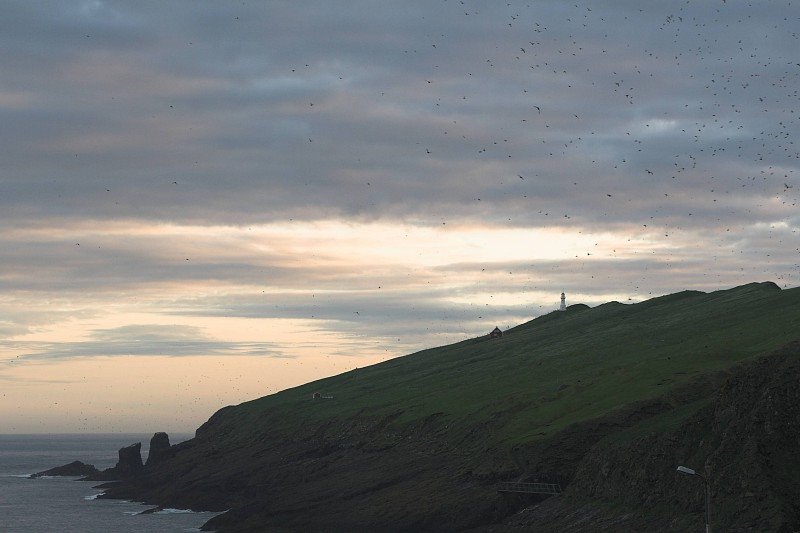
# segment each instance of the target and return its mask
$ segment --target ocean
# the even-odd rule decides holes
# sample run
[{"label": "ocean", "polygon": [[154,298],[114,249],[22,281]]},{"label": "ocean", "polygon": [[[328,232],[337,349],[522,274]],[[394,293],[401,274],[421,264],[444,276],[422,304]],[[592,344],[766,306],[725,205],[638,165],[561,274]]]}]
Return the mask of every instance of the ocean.
[{"label": "ocean", "polygon": [[[138,513],[153,507],[127,501],[95,499],[103,491],[93,488],[98,482],[80,482],[72,478],[59,477],[28,479],[28,475],[77,460],[94,465],[101,470],[116,465],[118,449],[136,442],[142,442],[142,458],[146,459],[151,435],[125,434],[89,435],[0,435],[0,533],[74,532],[87,533],[132,532],[150,533],[199,531],[199,527],[218,513],[206,512],[198,513],[174,509],[143,515]],[[169,435],[172,444],[188,439],[191,435]]]}]

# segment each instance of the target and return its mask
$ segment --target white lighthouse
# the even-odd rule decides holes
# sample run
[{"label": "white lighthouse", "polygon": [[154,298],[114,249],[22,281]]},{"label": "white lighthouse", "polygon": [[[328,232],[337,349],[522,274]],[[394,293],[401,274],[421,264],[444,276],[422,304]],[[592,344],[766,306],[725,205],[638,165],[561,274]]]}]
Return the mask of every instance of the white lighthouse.
[{"label": "white lighthouse", "polygon": [[565,294],[563,291],[561,294],[561,301],[559,309],[559,311],[565,311],[567,310],[566,303]]}]

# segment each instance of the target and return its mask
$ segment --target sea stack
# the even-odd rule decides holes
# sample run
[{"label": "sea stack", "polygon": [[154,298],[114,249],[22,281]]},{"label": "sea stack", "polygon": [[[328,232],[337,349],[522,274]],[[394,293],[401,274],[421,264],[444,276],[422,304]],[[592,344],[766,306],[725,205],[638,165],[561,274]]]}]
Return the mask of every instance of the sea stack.
[{"label": "sea stack", "polygon": [[119,477],[124,478],[129,477],[138,473],[143,469],[143,465],[141,457],[141,443],[136,443],[118,450],[119,458],[117,465],[112,469]]},{"label": "sea stack", "polygon": [[162,461],[165,457],[169,456],[170,444],[168,434],[164,432],[156,432],[150,440],[150,446],[146,466],[152,466]]}]

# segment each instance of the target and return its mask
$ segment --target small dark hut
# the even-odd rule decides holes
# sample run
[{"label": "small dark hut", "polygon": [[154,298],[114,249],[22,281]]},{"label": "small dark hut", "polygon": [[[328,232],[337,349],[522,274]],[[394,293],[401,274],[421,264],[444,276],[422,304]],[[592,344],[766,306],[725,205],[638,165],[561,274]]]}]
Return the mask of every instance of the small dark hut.
[{"label": "small dark hut", "polygon": [[489,335],[490,339],[499,338],[503,336],[503,332],[497,327],[496,327],[491,331]]},{"label": "small dark hut", "polygon": [[314,392],[312,396],[312,398],[316,400],[317,399],[321,399],[322,396],[321,393],[317,392]]}]

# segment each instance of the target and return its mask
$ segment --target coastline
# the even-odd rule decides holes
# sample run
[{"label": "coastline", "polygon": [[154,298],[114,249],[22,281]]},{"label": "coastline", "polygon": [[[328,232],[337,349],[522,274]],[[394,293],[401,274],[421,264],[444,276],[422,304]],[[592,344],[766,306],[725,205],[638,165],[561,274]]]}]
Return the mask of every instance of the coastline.
[{"label": "coastline", "polygon": [[[473,453],[449,444],[447,423],[436,416],[395,435],[387,434],[388,420],[362,420],[343,433],[338,423],[304,427],[304,433],[287,437],[273,431],[270,438],[236,449],[226,449],[230,413],[213,419],[165,463],[140,475],[99,486],[107,490],[102,498],[129,499],[163,507],[202,509],[219,512],[202,526],[202,530],[253,531],[267,523],[288,530],[342,529],[347,530],[497,531],[516,527],[571,532],[586,530],[579,516],[594,516],[591,523],[615,528],[660,531],[694,528],[702,517],[693,511],[703,495],[692,481],[676,476],[674,465],[684,461],[686,449],[699,449],[710,456],[728,457],[728,450],[751,450],[735,460],[715,463],[714,488],[720,524],[745,520],[757,529],[771,530],[770,524],[791,524],[792,494],[797,493],[796,481],[788,481],[780,487],[765,487],[760,479],[747,478],[747,485],[766,494],[778,512],[764,514],[765,505],[733,494],[726,498],[721,488],[733,482],[743,467],[770,470],[772,462],[757,451],[765,445],[776,454],[794,454],[783,437],[753,430],[766,415],[771,427],[789,431],[787,420],[797,420],[798,392],[791,387],[800,377],[800,340],[759,358],[741,363],[721,373],[700,376],[685,387],[568,428],[549,438],[514,448],[515,461],[496,447]],[[497,483],[519,477],[520,468],[529,473],[549,468],[563,468],[564,495],[535,499],[498,495]],[[679,414],[676,422],[663,427],[651,423]],[[646,466],[634,472],[623,467],[632,461]],[[654,507],[646,498],[671,503]],[[487,425],[477,425],[472,432],[487,432]],[[715,428],[710,440],[705,428]],[[773,391],[768,399],[761,392]]]},{"label": "coastline", "polygon": [[28,533],[32,531],[80,531],[84,533],[106,533],[110,531],[122,531],[138,533],[173,533],[177,531],[200,531],[200,527],[216,514],[202,512],[180,513],[170,512],[143,514],[149,507],[133,499],[101,499],[102,489],[96,489],[98,482],[80,481],[80,477],[43,477],[36,479],[29,478],[42,468],[64,463],[76,457],[95,462],[103,467],[112,466],[117,445],[133,438],[142,438],[140,434],[59,434],[0,435],[0,530],[4,533]]}]

